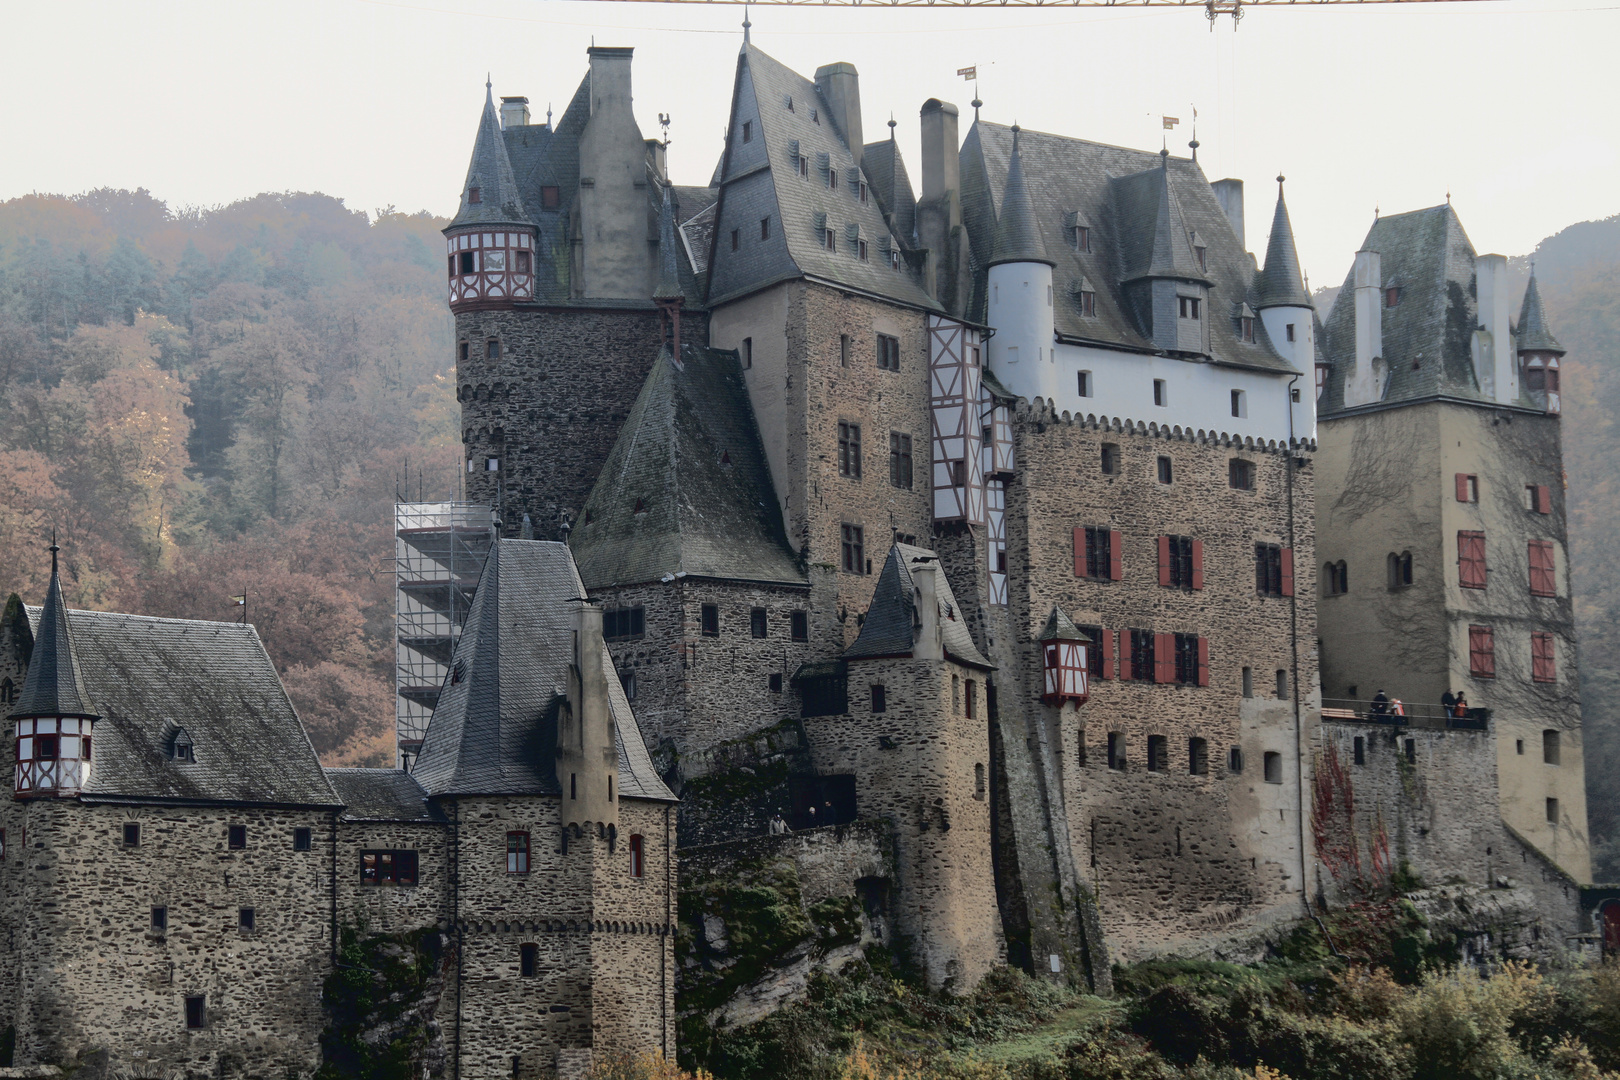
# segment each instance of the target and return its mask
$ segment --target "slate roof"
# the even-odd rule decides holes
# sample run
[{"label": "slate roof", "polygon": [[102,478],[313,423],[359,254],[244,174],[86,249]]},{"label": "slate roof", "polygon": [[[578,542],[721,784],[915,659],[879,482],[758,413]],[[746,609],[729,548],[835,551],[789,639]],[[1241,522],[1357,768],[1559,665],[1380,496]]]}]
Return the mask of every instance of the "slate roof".
[{"label": "slate roof", "polygon": [[[914,647],[914,629],[918,624],[911,566],[914,560],[923,559],[940,566],[935,553],[922,548],[896,542],[892,547],[886,559],[858,638],[843,654],[843,660],[911,655]],[[948,578],[942,568],[936,571],[936,598],[945,653],[951,659],[962,664],[988,670],[995,668],[977,649],[956,602]]]},{"label": "slate roof", "polygon": [[1024,180],[1018,141],[1020,130],[1015,124],[1013,130],[1013,146],[997,222],[994,246],[988,266],[1016,262],[1031,262],[1055,265],[1047,255],[1034,219],[1034,212],[1029,192]]},{"label": "slate roof", "polygon": [[26,676],[19,695],[9,712],[12,717],[92,717],[100,714],[85,684],[78,657],[74,648],[71,621],[61,590],[57,560],[58,547],[52,542],[52,571],[48,586],[46,600],[39,617]]},{"label": "slate roof", "polygon": [[676,240],[671,185],[664,185],[659,217],[659,277],[652,297],[656,301],[684,300],[678,269],[679,250]]},{"label": "slate roof", "polygon": [[[719,217],[711,257],[708,303],[712,306],[779,282],[806,277],[818,279],[926,310],[941,310],[903,263],[896,271],[883,255],[893,237],[876,199],[860,204],[855,156],[834,128],[827,105],[814,84],[747,43],[739,54],[732,106],[730,132],[723,162]],[[869,259],[860,261],[851,231],[869,243]],[[775,224],[768,239],[759,240],[758,221],[769,216]],[[744,122],[758,126],[758,136],[745,143],[739,135]],[[836,251],[824,247],[822,229],[833,230]],[[798,155],[809,158],[809,178],[799,176]],[[733,253],[726,240],[735,228],[743,241]],[[828,170],[838,172],[838,188],[827,187]]]},{"label": "slate roof", "polygon": [[[499,539],[491,549],[412,775],[432,797],[464,795],[562,795],[554,770],[558,707],[564,701],[572,653],[573,599],[586,593],[566,545],[554,542]],[[602,658],[618,754],[619,791],[626,797],[675,801],[653,767],[608,650],[603,645]]]},{"label": "slate roof", "polygon": [[[335,806],[339,801],[252,625],[149,617],[107,612],[71,611],[72,643],[88,690],[102,718],[95,725],[95,761],[84,799]],[[195,762],[172,761],[173,738],[183,729],[195,745]],[[42,608],[27,608],[38,642]]]},{"label": "slate roof", "polygon": [[908,245],[914,243],[916,236],[916,197],[897,144],[894,140],[891,127],[891,139],[868,144],[864,147],[861,167],[866,176],[870,191],[877,198],[880,210],[889,220],[895,236]]},{"label": "slate roof", "polygon": [[1090,642],[1089,636],[1079,630],[1066,613],[1059,607],[1054,605],[1036,640],[1042,642],[1060,640]]},{"label": "slate roof", "polygon": [[679,365],[665,346],[656,360],[604,465],[569,540],[581,576],[591,589],[654,581],[673,574],[798,585],[808,582],[787,539],[757,425],[737,354],[685,343]]},{"label": "slate roof", "polygon": [[1562,354],[1566,352],[1547,326],[1536,277],[1532,271],[1523,300],[1517,327],[1516,349],[1522,351],[1542,351]]},{"label": "slate roof", "polygon": [[345,808],[341,815],[344,820],[351,821],[441,823],[448,820],[442,810],[428,799],[427,791],[408,773],[396,769],[328,768],[324,772]]},{"label": "slate roof", "polygon": [[[1237,317],[1242,302],[1253,303],[1254,267],[1197,162],[1023,129],[1019,136],[1020,161],[1039,236],[1054,265],[1055,327],[1063,339],[1144,352],[1158,351],[1135,322],[1122,285],[1127,278],[1154,268],[1156,243],[1162,236],[1164,247],[1160,260],[1171,258],[1177,276],[1210,281],[1212,360],[1220,364],[1292,375],[1296,369],[1272,347],[1262,325],[1256,325],[1256,343],[1241,342]],[[996,209],[1002,203],[1013,143],[1011,128],[979,120],[969,129],[960,154],[963,214],[972,252],[974,286],[966,317],[981,322],[986,316],[987,264],[995,247]],[[1196,231],[1206,251],[1207,270],[1199,272],[1183,264],[1193,257],[1190,244],[1173,245],[1174,237],[1160,228],[1161,206],[1167,223],[1177,216],[1187,229]],[[1095,317],[1082,317],[1077,292],[1082,278],[1095,289]],[[1069,225],[1071,219],[1091,229],[1091,252],[1076,252]],[[1173,196],[1173,204],[1163,201],[1166,190]]]},{"label": "slate roof", "polygon": [[[1383,354],[1390,372],[1384,403],[1432,399],[1437,396],[1488,401],[1476,381],[1469,347],[1478,322],[1473,271],[1475,252],[1450,204],[1377,218],[1368,233],[1361,249],[1380,253],[1383,285],[1402,289],[1397,307],[1381,309]],[[1354,269],[1353,265],[1325,324],[1322,349],[1329,368],[1327,383],[1318,402],[1319,417],[1344,410],[1344,382],[1355,363]]]},{"label": "slate roof", "polygon": [[1257,281],[1256,309],[1283,306],[1315,308],[1305,288],[1293,233],[1283,193],[1283,177],[1278,176],[1278,196],[1263,269]]},{"label": "slate roof", "polygon": [[[490,88],[486,85],[486,101],[480,121],[468,170],[461,193],[459,210],[446,229],[477,225],[532,225],[526,214]],[[474,186],[480,189],[480,202],[469,202],[469,193]]]}]

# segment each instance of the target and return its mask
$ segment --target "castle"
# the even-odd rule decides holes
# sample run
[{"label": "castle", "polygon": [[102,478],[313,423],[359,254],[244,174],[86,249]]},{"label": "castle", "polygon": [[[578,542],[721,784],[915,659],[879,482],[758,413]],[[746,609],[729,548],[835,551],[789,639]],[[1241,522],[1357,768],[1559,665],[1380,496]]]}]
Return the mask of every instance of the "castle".
[{"label": "castle", "polygon": [[[526,98],[487,95],[457,213],[444,232],[469,498],[494,508],[495,538],[425,729],[401,730],[401,770],[322,770],[251,628],[66,610],[56,576],[41,608],[8,607],[0,648],[18,766],[0,824],[18,847],[5,866],[4,1004],[21,1062],[71,1063],[106,1047],[127,1075],[313,1069],[342,920],[445,935],[439,1076],[579,1075],[602,1051],[674,1051],[675,897],[688,865],[723,875],[742,850],[817,862],[818,888],[859,912],[855,940],[890,945],[937,989],[964,993],[998,962],[1106,993],[1112,964],[1167,952],[1238,956],[1392,866],[1454,889],[1488,890],[1520,919],[1477,948],[1537,956],[1584,945],[1620,909],[1590,890],[1558,439],[1558,347],[1532,282],[1513,325],[1502,258],[1475,255],[1449,206],[1379,219],[1325,325],[1305,287],[1280,178],[1263,263],[1247,250],[1242,182],[1208,181],[1196,160],[1021,130],[924,102],[919,192],[893,139],[864,142],[858,72],[834,63],[805,79],[745,41],[736,65],[725,152],[707,188],[670,183],[664,143],[642,137],[631,108],[631,50],[591,47],[588,72],[557,123],[531,124]],[[695,930],[694,969],[724,950],[719,917]],[[1471,707],[1440,712],[1441,694],[1462,689]],[[1369,700],[1386,689],[1410,703],[1397,713]]]}]

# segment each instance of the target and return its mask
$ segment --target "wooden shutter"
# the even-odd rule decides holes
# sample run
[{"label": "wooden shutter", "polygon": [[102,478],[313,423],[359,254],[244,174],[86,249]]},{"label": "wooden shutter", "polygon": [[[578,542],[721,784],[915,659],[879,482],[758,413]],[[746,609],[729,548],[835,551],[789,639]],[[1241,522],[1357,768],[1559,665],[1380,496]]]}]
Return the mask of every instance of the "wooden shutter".
[{"label": "wooden shutter", "polygon": [[1293,596],[1295,587],[1294,580],[1294,554],[1292,550],[1284,547],[1281,551],[1281,596]]},{"label": "wooden shutter", "polygon": [[1157,542],[1158,572],[1159,586],[1168,587],[1171,583],[1170,550],[1170,538],[1166,536],[1160,536]]},{"label": "wooden shutter", "polygon": [[1114,643],[1115,631],[1104,629],[1100,631],[1101,662],[1099,678],[1105,680],[1113,678],[1113,668],[1115,661],[1115,647]]},{"label": "wooden shutter", "polygon": [[1175,651],[1175,638],[1173,634],[1154,634],[1154,682],[1164,684],[1174,683],[1176,676]]},{"label": "wooden shutter", "polygon": [[1082,527],[1075,527],[1073,531],[1073,556],[1074,574],[1077,578],[1086,576],[1086,530]]},{"label": "wooden shutter", "polygon": [[1209,644],[1207,638],[1200,636],[1197,640],[1197,685],[1207,687],[1209,683]]},{"label": "wooden shutter", "polygon": [[1545,515],[1551,513],[1550,494],[1550,488],[1546,485],[1536,485],[1534,489],[1535,497],[1535,504],[1534,509],[1539,513]]},{"label": "wooden shutter", "polygon": [[1554,550],[1551,542],[1531,540],[1528,544],[1529,578],[1530,591],[1532,595],[1548,597],[1556,596],[1556,579]]},{"label": "wooden shutter", "polygon": [[1119,633],[1118,675],[1120,680],[1127,681],[1133,679],[1132,662],[1132,631],[1128,629],[1121,629]]},{"label": "wooden shutter", "polygon": [[1458,549],[1459,581],[1462,588],[1485,589],[1487,580],[1487,570],[1485,556],[1485,540],[1483,532],[1473,531],[1458,531]]},{"label": "wooden shutter", "polygon": [[1469,474],[1457,473],[1455,476],[1455,493],[1457,502],[1469,502],[1468,479]]},{"label": "wooden shutter", "polygon": [[1195,590],[1203,590],[1204,583],[1203,560],[1203,542],[1198,539],[1192,539],[1191,546],[1192,580],[1191,587]]},{"label": "wooden shutter", "polygon": [[1122,532],[1115,530],[1108,532],[1109,540],[1109,574],[1110,580],[1122,580]]},{"label": "wooden shutter", "polygon": [[1494,678],[1494,640],[1493,629],[1488,626],[1470,625],[1469,631],[1470,667],[1472,676],[1480,678]]},{"label": "wooden shutter", "polygon": [[1533,682],[1556,682],[1556,670],[1554,636],[1550,633],[1533,633],[1531,637],[1532,651],[1532,668]]}]

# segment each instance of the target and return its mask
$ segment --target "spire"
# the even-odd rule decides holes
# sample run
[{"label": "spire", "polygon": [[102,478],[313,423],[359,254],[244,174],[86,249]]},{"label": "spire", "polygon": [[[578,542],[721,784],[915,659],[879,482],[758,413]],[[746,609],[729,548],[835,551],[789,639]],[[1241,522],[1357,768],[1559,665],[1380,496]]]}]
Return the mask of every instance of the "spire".
[{"label": "spire", "polygon": [[1020,127],[1015,123],[1013,127],[1013,145],[997,228],[992,257],[988,266],[1016,262],[1034,262],[1055,265],[1047,256],[1037,228],[1032,201],[1024,179],[1019,142]]},{"label": "spire", "polygon": [[1161,167],[1157,176],[1158,202],[1150,267],[1144,277],[1171,278],[1192,281],[1206,281],[1205,274],[1196,264],[1188,238],[1189,232],[1171,181],[1168,168],[1169,152],[1161,149]]},{"label": "spire", "polygon": [[1526,290],[1517,326],[1517,351],[1522,352],[1531,351],[1563,354],[1567,351],[1560,344],[1547,327],[1536,277],[1533,268]]},{"label": "spire", "polygon": [[492,85],[487,82],[485,103],[457,214],[447,228],[471,225],[533,225],[526,215],[501,129],[498,112],[493,102]]},{"label": "spire", "polygon": [[1283,192],[1285,177],[1279,174],[1277,178],[1279,191],[1263,270],[1259,276],[1257,308],[1262,309],[1281,306],[1314,308],[1305,287]]},{"label": "spire", "polygon": [[58,567],[58,548],[53,535],[51,548],[52,572],[25,680],[19,697],[11,711],[11,717],[96,717],[98,713],[85,687],[79,662],[73,643],[68,610],[62,595]]},{"label": "spire", "polygon": [[656,302],[676,302],[684,300],[684,293],[679,280],[674,220],[670,184],[666,183],[663,189],[663,195],[659,218],[659,278],[652,298]]},{"label": "spire", "polygon": [[1054,605],[1048,618],[1037,638],[1041,642],[1060,640],[1090,642],[1089,636],[1079,630],[1066,613],[1059,607]]}]

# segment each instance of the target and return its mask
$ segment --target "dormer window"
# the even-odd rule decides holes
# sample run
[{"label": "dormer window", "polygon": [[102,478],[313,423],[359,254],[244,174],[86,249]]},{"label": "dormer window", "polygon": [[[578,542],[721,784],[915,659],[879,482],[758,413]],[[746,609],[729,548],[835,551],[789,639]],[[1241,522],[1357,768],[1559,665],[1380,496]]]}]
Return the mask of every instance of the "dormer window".
[{"label": "dormer window", "polygon": [[819,125],[819,117],[818,110],[813,107],[810,111],[810,117],[812,121]]},{"label": "dormer window", "polygon": [[481,204],[481,187],[473,186],[468,189],[468,200],[469,204]]},{"label": "dormer window", "polygon": [[835,232],[829,228],[824,230],[823,241],[825,249],[829,251],[836,251],[836,237]]},{"label": "dormer window", "polygon": [[891,269],[899,272],[901,260],[900,252],[898,248],[891,248],[890,255],[890,259]]},{"label": "dormer window", "polygon": [[1179,306],[1179,314],[1181,318],[1196,320],[1200,318],[1199,308],[1200,300],[1194,297],[1180,296],[1178,300]]},{"label": "dormer window", "polygon": [[1240,318],[1240,334],[1241,340],[1247,343],[1253,343],[1255,340],[1255,318],[1248,316],[1244,316]]},{"label": "dormer window", "polygon": [[1096,296],[1095,291],[1083,289],[1079,293],[1081,316],[1088,318],[1096,317],[1095,304]]},{"label": "dormer window", "polygon": [[194,743],[189,734],[182,729],[175,736],[172,743],[172,759],[177,762],[195,763],[195,754]]},{"label": "dormer window", "polygon": [[1076,252],[1085,253],[1091,252],[1090,228],[1085,226],[1077,226],[1074,231],[1074,244]]},{"label": "dormer window", "polygon": [[867,183],[863,181],[859,183],[859,200],[862,205],[867,205],[869,202],[869,189]]},{"label": "dormer window", "polygon": [[545,210],[555,210],[559,208],[560,202],[560,188],[556,186],[541,186],[541,208]]},{"label": "dormer window", "polygon": [[827,172],[827,187],[831,190],[836,190],[838,187],[838,174],[836,169],[829,168]]},{"label": "dormer window", "polygon": [[1207,271],[1207,248],[1204,246],[1195,246],[1194,250],[1198,265],[1201,272]]},{"label": "dormer window", "polygon": [[1394,308],[1399,305],[1402,289],[1397,286],[1385,288],[1385,296],[1386,308]]},{"label": "dormer window", "polygon": [[807,180],[809,177],[809,159],[807,155],[800,155],[798,160],[799,174],[800,178]]},{"label": "dormer window", "polygon": [[793,97],[789,96],[785,100],[786,108],[790,113],[795,112]]},{"label": "dormer window", "polygon": [[745,144],[751,142],[752,136],[752,128],[751,121],[745,121],[742,126],[742,140]]}]

